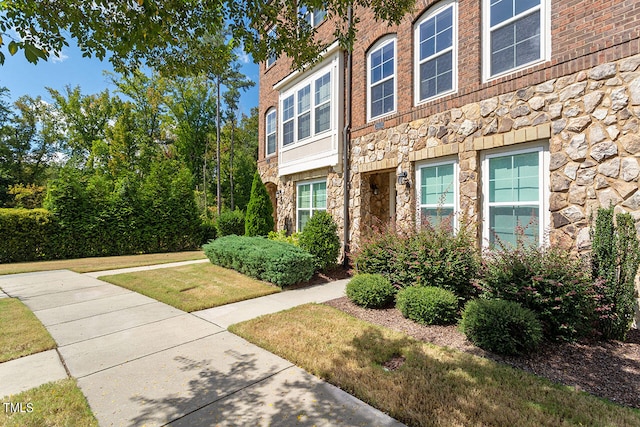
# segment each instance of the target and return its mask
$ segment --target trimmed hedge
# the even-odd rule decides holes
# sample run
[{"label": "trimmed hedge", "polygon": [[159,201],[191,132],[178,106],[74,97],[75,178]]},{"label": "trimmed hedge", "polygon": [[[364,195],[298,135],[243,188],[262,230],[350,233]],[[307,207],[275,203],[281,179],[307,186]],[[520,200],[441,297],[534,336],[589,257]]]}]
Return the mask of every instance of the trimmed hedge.
[{"label": "trimmed hedge", "polygon": [[456,319],[458,310],[458,299],[453,292],[440,288],[428,286],[426,287],[418,287],[414,286],[405,288],[399,291],[397,296],[396,306],[403,316],[416,322],[429,325],[436,324],[447,324],[454,323]]},{"label": "trimmed hedge", "polygon": [[542,327],[534,312],[521,306],[518,302],[497,299],[493,300],[476,299],[468,302],[465,307],[460,324],[461,330],[474,344],[483,349],[501,354],[511,355],[526,354],[535,350],[543,339]]},{"label": "trimmed hedge", "polygon": [[61,251],[60,245],[61,241],[60,227],[54,215],[45,209],[23,209],[0,209],[0,239],[2,243],[0,247],[0,263],[42,260],[58,258]]},{"label": "trimmed hedge", "polygon": [[392,303],[396,292],[396,290],[384,276],[376,274],[360,274],[352,278],[348,283],[346,287],[346,295],[351,301],[360,306],[367,308],[382,308]]},{"label": "trimmed hedge", "polygon": [[221,237],[229,235],[236,235],[240,236],[245,234],[245,216],[243,212],[237,209],[232,211],[230,210],[222,212],[219,216],[216,223],[217,235]]},{"label": "trimmed hedge", "polygon": [[232,269],[252,277],[270,282],[282,287],[309,280],[314,273],[314,260],[312,255],[305,251],[292,245],[267,239],[263,237],[236,236],[232,235],[221,237],[203,246],[203,250],[211,262],[222,267]]}]

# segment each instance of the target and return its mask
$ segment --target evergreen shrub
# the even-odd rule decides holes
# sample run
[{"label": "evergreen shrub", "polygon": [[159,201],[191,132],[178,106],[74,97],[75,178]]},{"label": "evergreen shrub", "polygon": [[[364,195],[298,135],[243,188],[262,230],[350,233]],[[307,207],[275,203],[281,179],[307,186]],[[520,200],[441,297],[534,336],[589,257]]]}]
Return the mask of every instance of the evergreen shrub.
[{"label": "evergreen shrub", "polygon": [[460,328],[470,341],[482,349],[500,354],[511,355],[518,355],[531,353],[538,347],[543,338],[541,325],[534,312],[521,306],[518,302],[497,299],[493,300],[477,299],[468,302],[464,309],[460,323]]},{"label": "evergreen shrub", "polygon": [[289,244],[266,239],[262,237],[254,237],[229,235],[219,238],[203,246],[205,254],[213,264],[232,269],[252,277],[270,282],[282,287],[309,280],[314,273],[313,258],[308,252]]},{"label": "evergreen shrub", "polygon": [[217,233],[218,236],[236,235],[240,236],[245,234],[245,216],[243,212],[237,209],[232,211],[231,210],[223,211],[219,216],[216,223]]},{"label": "evergreen shrub", "polygon": [[314,256],[314,263],[317,271],[323,271],[335,266],[339,255],[340,247],[340,240],[337,231],[337,225],[332,217],[328,212],[321,211],[315,213],[307,222],[299,237],[299,246]]},{"label": "evergreen shrub", "polygon": [[262,181],[259,172],[256,170],[252,184],[249,203],[248,202],[245,218],[245,236],[266,236],[274,229],[273,208],[271,201],[265,186]]},{"label": "evergreen shrub", "polygon": [[353,277],[348,283],[346,287],[346,295],[354,304],[367,308],[382,308],[391,304],[396,293],[396,289],[391,284],[388,279],[378,274],[360,274]]},{"label": "evergreen shrub", "polygon": [[419,323],[430,325],[435,324],[447,324],[454,323],[457,317],[458,309],[458,299],[454,293],[441,288],[429,286],[423,287],[412,286],[400,290],[397,295],[396,302],[397,309],[407,318],[415,321]]}]

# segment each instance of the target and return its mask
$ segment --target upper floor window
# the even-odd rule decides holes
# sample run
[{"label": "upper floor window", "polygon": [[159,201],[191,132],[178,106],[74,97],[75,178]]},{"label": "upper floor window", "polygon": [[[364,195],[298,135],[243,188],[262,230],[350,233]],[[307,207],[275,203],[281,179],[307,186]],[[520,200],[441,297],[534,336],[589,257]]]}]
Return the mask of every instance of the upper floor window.
[{"label": "upper floor window", "polygon": [[446,1],[427,12],[423,18],[416,23],[415,30],[415,78],[416,104],[438,96],[455,91],[457,82],[457,3],[453,1]]},{"label": "upper floor window", "polygon": [[266,145],[266,151],[265,149],[266,156],[270,156],[276,153],[276,127],[277,129],[276,121],[276,111],[275,107],[268,110],[266,117],[265,123]]},{"label": "upper floor window", "polygon": [[[268,56],[268,57],[266,61],[266,68],[268,68],[272,66],[276,61],[277,56],[273,53]],[[268,36],[272,38],[276,38],[276,31],[275,27],[272,27],[268,32]]]},{"label": "upper floor window", "polygon": [[308,23],[309,25],[314,27],[318,25],[323,22],[326,16],[326,10],[320,9],[316,10],[314,9],[310,10],[307,6],[304,5],[299,7],[299,13],[302,19]]},{"label": "upper floor window", "polygon": [[368,90],[368,120],[372,120],[385,115],[395,112],[396,108],[396,37],[388,37],[377,43],[369,53],[367,57],[368,82],[367,86]]},{"label": "upper floor window", "polygon": [[485,77],[490,78],[528,65],[541,60],[546,56],[547,36],[546,0],[484,0],[484,38],[489,41],[485,47]]},{"label": "upper floor window", "polygon": [[282,94],[280,98],[281,102],[282,147],[304,140],[311,139],[331,128],[332,84],[332,73],[324,68]]}]

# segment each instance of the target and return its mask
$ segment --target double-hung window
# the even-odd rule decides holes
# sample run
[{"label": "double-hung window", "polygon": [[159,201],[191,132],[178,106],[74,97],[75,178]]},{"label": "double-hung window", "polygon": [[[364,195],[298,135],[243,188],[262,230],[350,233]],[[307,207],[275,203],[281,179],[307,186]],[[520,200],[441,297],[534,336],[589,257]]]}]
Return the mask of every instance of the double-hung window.
[{"label": "double-hung window", "polygon": [[418,199],[419,207],[418,211],[420,224],[429,224],[436,227],[443,219],[450,219],[452,227],[456,225],[456,219],[455,214],[457,210],[458,192],[458,167],[456,162],[452,160],[443,162],[422,164],[417,166]]},{"label": "double-hung window", "polygon": [[415,24],[415,55],[416,61],[415,78],[416,104],[451,92],[456,91],[457,79],[456,73],[457,67],[457,3],[453,1],[446,1],[426,13],[424,17]]},{"label": "double-hung window", "polygon": [[320,9],[315,9],[311,10],[306,6],[299,6],[299,15],[301,16],[302,20],[306,21],[308,25],[313,27],[317,26],[325,20],[326,14],[326,10]]},{"label": "double-hung window", "polygon": [[516,151],[485,154],[482,165],[483,173],[484,220],[483,231],[484,240],[493,246],[499,238],[501,242],[516,245],[518,234],[523,234],[525,239],[542,245],[543,233],[547,220],[548,198],[546,189],[547,183],[545,179],[548,173],[548,167],[547,152],[542,146]]},{"label": "double-hung window", "polygon": [[315,212],[326,210],[327,203],[326,186],[326,181],[315,181],[313,182],[304,182],[297,185],[297,231],[302,231],[305,225]]},{"label": "double-hung window", "polygon": [[550,0],[484,0],[484,38],[488,41],[485,46],[485,78],[490,78],[537,62],[545,58],[548,44],[547,4]]},{"label": "double-hung window", "polygon": [[281,108],[282,143],[283,147],[305,140],[312,140],[315,136],[331,129],[332,87],[332,73],[328,72],[315,74],[281,95]]},{"label": "double-hung window", "polygon": [[[275,63],[277,58],[275,54],[271,53],[267,58],[266,63],[266,68],[270,67]],[[275,38],[276,36],[276,31],[275,27],[272,27],[267,33],[270,38]]]},{"label": "double-hung window", "polygon": [[396,37],[387,37],[380,41],[372,48],[367,57],[368,81],[368,120],[373,120],[396,111]]},{"label": "double-hung window", "polygon": [[266,117],[265,123],[266,145],[266,151],[265,149],[266,156],[270,156],[276,153],[276,132],[277,126],[276,124],[277,120],[275,107],[268,110]]}]

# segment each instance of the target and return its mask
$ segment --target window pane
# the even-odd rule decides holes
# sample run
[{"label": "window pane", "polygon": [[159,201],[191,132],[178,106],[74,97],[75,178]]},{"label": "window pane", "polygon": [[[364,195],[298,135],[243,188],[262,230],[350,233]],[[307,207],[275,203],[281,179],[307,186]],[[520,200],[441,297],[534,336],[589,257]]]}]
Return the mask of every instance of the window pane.
[{"label": "window pane", "polygon": [[443,220],[447,220],[453,223],[453,208],[440,207],[438,208],[421,208],[421,221],[422,225],[428,224],[435,227],[439,225]]},{"label": "window pane", "polygon": [[330,73],[328,73],[323,76],[319,78],[315,81],[315,104],[316,106],[320,104],[331,100],[330,79]]},{"label": "window pane", "polygon": [[424,22],[420,26],[420,59],[427,58],[435,53],[435,18],[431,18]]},{"label": "window pane", "polygon": [[298,114],[302,113],[310,109],[310,85],[308,85],[303,88],[299,90],[297,94],[298,100]]},{"label": "window pane", "polygon": [[272,134],[267,137],[267,154],[271,154],[275,153],[276,149],[276,134]]},{"label": "window pane", "polygon": [[331,107],[330,103],[327,103],[315,109],[315,133],[319,133],[330,129],[331,119]]},{"label": "window pane", "polygon": [[497,74],[536,60],[541,58],[540,19],[540,12],[538,11],[491,32],[491,74]]},{"label": "window pane", "polygon": [[513,0],[495,0],[491,2],[490,9],[490,21],[492,27],[513,17],[514,15],[514,7]]},{"label": "window pane", "polygon": [[314,19],[314,26],[316,26],[323,22],[325,18],[326,14],[326,10],[315,10],[313,15]]},{"label": "window pane", "polygon": [[515,11],[516,15],[526,11],[540,4],[540,0],[515,0]]},{"label": "window pane", "polygon": [[288,145],[294,142],[294,122],[295,121],[291,120],[289,121],[284,123],[283,126],[283,145]]},{"label": "window pane", "polygon": [[268,134],[275,133],[276,129],[276,115],[275,111],[273,111],[268,114],[267,113],[266,122],[266,133]]},{"label": "window pane", "polygon": [[394,79],[391,79],[372,87],[371,92],[372,90],[371,99],[372,97],[371,117],[375,117],[394,110]]},{"label": "window pane", "polygon": [[452,57],[453,53],[450,51],[442,55],[431,60],[424,62],[420,67],[420,99],[423,100],[434,96],[440,93],[451,90],[453,87]]},{"label": "window pane", "polygon": [[298,231],[302,231],[304,227],[308,221],[311,216],[311,214],[310,210],[299,210],[298,213]]},{"label": "window pane", "polygon": [[454,203],[454,164],[443,165],[421,168],[421,204],[434,204],[441,205]]},{"label": "window pane", "polygon": [[313,209],[326,210],[326,183],[317,183],[313,185]]},{"label": "window pane", "polygon": [[539,207],[534,205],[529,206],[510,206],[490,207],[489,212],[490,234],[489,239],[492,244],[498,239],[504,243],[516,244],[516,227],[522,227],[524,230],[524,235],[526,239],[532,242],[536,242],[539,240],[538,231]]},{"label": "window pane", "polygon": [[283,121],[286,121],[293,118],[294,116],[294,96],[292,95],[283,100]]},{"label": "window pane", "polygon": [[301,5],[299,8],[299,14],[301,17],[301,19],[307,22],[307,24],[311,25],[311,13],[305,5]]},{"label": "window pane", "polygon": [[311,207],[310,203],[311,199],[311,185],[309,184],[298,185],[298,208],[301,209],[309,208]]},{"label": "window pane", "polygon": [[311,121],[310,112],[308,112],[298,117],[298,140],[306,138],[310,136],[311,128]]}]

